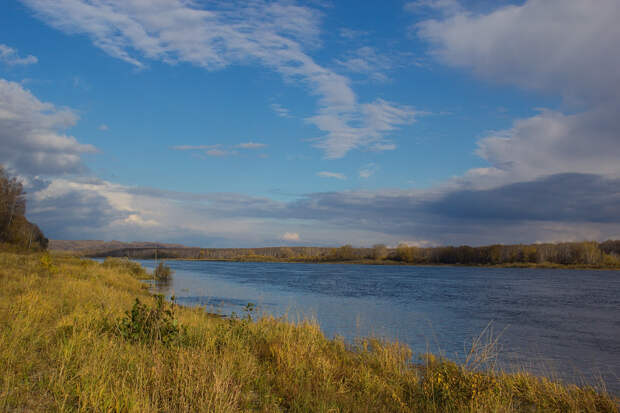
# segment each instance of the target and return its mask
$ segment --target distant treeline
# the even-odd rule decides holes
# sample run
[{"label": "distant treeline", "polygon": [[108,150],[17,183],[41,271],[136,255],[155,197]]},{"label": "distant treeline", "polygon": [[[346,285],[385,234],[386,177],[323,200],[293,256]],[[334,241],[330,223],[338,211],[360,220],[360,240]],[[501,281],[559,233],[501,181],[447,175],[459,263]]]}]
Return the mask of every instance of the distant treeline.
[{"label": "distant treeline", "polygon": [[0,243],[15,245],[20,248],[37,249],[46,249],[48,244],[47,240],[38,226],[28,221],[25,216],[26,210],[26,199],[22,184],[14,177],[10,177],[0,164]]},{"label": "distant treeline", "polygon": [[357,248],[347,245],[336,248],[322,247],[275,247],[250,249],[246,248],[125,248],[87,253],[90,257],[105,257],[109,256],[145,259],[190,259],[252,261],[323,262],[356,262],[380,264],[401,263],[427,265],[445,264],[458,265],[547,265],[601,267],[620,267],[620,241],[609,240],[602,243],[591,241],[583,242],[505,245],[494,245],[477,247],[465,246],[430,247],[426,248],[404,245],[392,248],[380,244],[369,248]]}]

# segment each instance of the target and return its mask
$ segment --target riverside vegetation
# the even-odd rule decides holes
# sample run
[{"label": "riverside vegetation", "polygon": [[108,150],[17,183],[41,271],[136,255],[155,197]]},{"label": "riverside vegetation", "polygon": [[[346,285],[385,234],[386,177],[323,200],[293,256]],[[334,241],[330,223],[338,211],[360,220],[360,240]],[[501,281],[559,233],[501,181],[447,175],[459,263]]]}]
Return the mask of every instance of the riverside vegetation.
[{"label": "riverside vegetation", "polygon": [[106,242],[96,241],[51,241],[51,248],[91,257],[128,257],[142,259],[164,258],[170,259],[276,262],[383,264],[491,266],[512,267],[569,268],[606,269],[620,269],[620,240],[609,240],[600,243],[595,241],[531,244],[503,245],[499,244],[479,247],[463,246],[419,247],[402,244],[394,248],[379,244],[369,248],[356,248],[350,245],[345,245],[337,248],[319,247],[218,248],[207,248],[185,247],[171,244]]},{"label": "riverside vegetation", "polygon": [[485,369],[485,346],[479,347],[464,366],[430,355],[414,358],[407,346],[370,338],[347,344],[341,339],[327,339],[313,321],[292,322],[267,316],[256,317],[253,306],[246,307],[246,315],[240,318],[225,318],[206,313],[204,309],[180,307],[148,292],[148,286],[139,280],[150,276],[138,265],[126,260],[107,260],[103,263],[40,252],[4,252],[0,255],[0,411],[193,411],[236,412],[240,411],[289,412],[618,412],[618,400],[599,389],[562,384],[524,372],[511,374]]}]

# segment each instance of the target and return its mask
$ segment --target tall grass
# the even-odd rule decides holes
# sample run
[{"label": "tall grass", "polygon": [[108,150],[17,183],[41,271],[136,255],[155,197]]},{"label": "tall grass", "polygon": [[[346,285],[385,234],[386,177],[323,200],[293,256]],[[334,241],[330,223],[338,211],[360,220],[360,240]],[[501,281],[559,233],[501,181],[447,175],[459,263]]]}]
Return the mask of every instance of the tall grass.
[{"label": "tall grass", "polygon": [[[132,270],[120,265],[99,264],[91,261],[37,254],[0,253],[0,411],[100,411],[311,412],[618,412],[618,400],[587,387],[564,385],[524,373],[507,374],[478,371],[429,355],[412,364],[410,349],[400,344],[368,339],[349,345],[340,339],[328,340],[313,321],[293,323],[271,317],[236,319],[225,319],[207,314],[205,310],[158,303]],[[170,331],[183,335],[182,339],[164,340]],[[148,329],[143,335],[138,328],[149,316]]]}]

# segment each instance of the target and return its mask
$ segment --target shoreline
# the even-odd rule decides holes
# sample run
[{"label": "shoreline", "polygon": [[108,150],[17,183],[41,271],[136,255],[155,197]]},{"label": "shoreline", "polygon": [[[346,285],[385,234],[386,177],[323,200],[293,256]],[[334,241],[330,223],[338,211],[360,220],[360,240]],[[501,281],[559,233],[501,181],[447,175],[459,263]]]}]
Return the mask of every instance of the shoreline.
[{"label": "shoreline", "polygon": [[[350,260],[344,261],[296,260],[298,259],[256,259],[234,258],[229,259],[193,258],[158,258],[157,261],[193,261],[220,262],[251,263],[278,263],[301,264],[326,264],[349,265],[392,266],[433,267],[456,267],[479,268],[508,268],[531,269],[584,270],[620,271],[620,267],[614,267],[579,265],[567,265],[551,263],[513,263],[486,265],[480,264],[440,264],[410,263],[395,261]],[[134,260],[155,261],[155,258],[140,258],[105,256],[84,256],[83,258],[93,259],[118,258],[128,258]]]}]

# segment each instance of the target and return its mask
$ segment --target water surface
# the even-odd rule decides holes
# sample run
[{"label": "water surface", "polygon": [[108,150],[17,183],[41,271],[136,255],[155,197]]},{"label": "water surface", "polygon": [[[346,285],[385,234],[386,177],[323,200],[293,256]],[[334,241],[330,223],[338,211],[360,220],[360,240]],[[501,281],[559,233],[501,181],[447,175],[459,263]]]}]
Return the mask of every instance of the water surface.
[{"label": "water surface", "polygon": [[[612,392],[620,393],[620,271],[610,271],[441,267],[344,265],[332,264],[244,263],[198,261],[167,261],[175,272],[169,285],[158,287],[168,295],[174,294],[180,304],[201,306],[228,315],[232,313],[242,314],[244,306],[250,302],[256,304],[260,310],[279,316],[287,313],[290,318],[315,317],[327,336],[341,335],[350,340],[362,336],[374,335],[407,343],[416,354],[431,350],[461,361],[474,339],[491,323],[495,335],[500,335],[500,361],[505,368],[525,367],[539,374],[554,375],[566,380],[595,382],[601,375]],[[154,261],[140,261],[146,268],[153,268]]]}]

